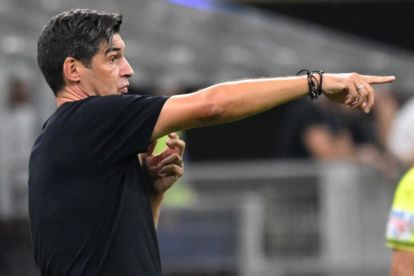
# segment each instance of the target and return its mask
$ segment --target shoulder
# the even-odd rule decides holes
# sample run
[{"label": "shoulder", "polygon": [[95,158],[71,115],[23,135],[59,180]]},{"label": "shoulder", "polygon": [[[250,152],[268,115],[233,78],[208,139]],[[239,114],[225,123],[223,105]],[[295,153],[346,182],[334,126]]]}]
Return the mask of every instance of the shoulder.
[{"label": "shoulder", "polygon": [[87,102],[88,105],[97,106],[111,107],[115,108],[124,106],[133,105],[137,105],[149,103],[158,101],[162,101],[166,99],[166,97],[157,97],[145,95],[112,95],[108,96],[102,96],[90,97]]},{"label": "shoulder", "polygon": [[109,96],[93,96],[86,99],[84,101],[81,105],[85,111],[96,112],[101,112],[99,111],[105,112],[109,115],[112,112],[116,112],[122,110],[127,106],[134,102],[139,100],[142,96],[132,95],[111,95]]},{"label": "shoulder", "polygon": [[85,100],[85,103],[91,105],[104,105],[121,104],[127,102],[133,101],[140,98],[142,96],[136,95],[111,95],[109,96],[94,96],[90,97]]}]

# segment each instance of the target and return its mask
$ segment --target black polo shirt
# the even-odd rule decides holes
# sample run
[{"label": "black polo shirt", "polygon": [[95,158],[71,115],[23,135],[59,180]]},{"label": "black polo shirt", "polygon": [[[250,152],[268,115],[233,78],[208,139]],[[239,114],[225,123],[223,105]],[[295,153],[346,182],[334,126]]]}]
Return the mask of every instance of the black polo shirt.
[{"label": "black polo shirt", "polygon": [[138,153],[146,152],[152,132],[161,110],[167,98],[131,95],[113,95],[115,96],[93,97],[61,105],[43,126],[42,132],[36,141],[31,154],[29,169],[29,204],[31,228],[36,262],[43,276],[115,276],[158,276],[162,275],[159,252],[150,203],[151,186],[145,180],[137,157]]}]

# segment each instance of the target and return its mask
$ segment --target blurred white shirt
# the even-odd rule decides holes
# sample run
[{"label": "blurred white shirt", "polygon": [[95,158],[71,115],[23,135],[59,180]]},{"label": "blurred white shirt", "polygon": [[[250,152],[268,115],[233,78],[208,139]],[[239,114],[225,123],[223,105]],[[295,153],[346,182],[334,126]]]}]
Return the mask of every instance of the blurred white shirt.
[{"label": "blurred white shirt", "polygon": [[391,127],[389,141],[388,145],[391,152],[401,161],[407,164],[410,162],[414,161],[414,98],[412,98],[403,106],[397,114],[395,118]]}]

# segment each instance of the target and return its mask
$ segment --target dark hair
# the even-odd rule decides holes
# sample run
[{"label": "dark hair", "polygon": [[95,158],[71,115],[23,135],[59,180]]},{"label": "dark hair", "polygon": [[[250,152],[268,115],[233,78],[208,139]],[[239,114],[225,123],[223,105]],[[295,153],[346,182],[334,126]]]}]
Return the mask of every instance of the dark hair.
[{"label": "dark hair", "polygon": [[107,41],[110,45],[113,34],[118,33],[122,22],[122,15],[118,14],[113,14],[85,9],[76,9],[63,12],[51,18],[49,22],[43,29],[38,40],[37,49],[37,58],[38,64],[47,82],[55,94],[64,87],[63,68],[64,60],[68,57],[72,57],[82,62],[85,66],[89,66],[93,56],[97,53],[102,42]]}]

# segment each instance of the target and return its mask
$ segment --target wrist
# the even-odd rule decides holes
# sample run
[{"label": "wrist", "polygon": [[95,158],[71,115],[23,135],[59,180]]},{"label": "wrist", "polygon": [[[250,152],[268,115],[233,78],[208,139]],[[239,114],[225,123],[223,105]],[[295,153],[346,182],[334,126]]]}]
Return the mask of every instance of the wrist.
[{"label": "wrist", "polygon": [[316,71],[311,71],[306,69],[302,69],[295,75],[300,75],[306,72],[308,88],[308,93],[312,101],[316,99],[322,94],[323,76],[324,72],[322,70]]},{"label": "wrist", "polygon": [[164,197],[164,193],[159,193],[153,192],[151,199],[152,203],[161,203]]}]

